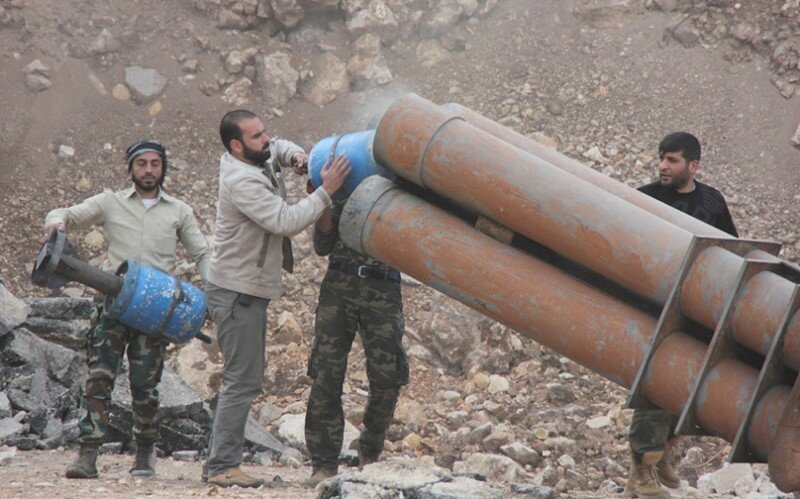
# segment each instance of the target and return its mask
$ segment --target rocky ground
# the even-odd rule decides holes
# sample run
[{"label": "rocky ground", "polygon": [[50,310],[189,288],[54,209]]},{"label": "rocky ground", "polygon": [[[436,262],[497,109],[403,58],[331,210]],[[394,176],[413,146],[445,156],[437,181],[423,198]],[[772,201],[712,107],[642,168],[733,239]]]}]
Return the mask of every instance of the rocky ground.
[{"label": "rocky ground", "polygon": [[[659,0],[185,0],[170,2],[0,0],[0,173],[0,275],[15,296],[44,295],[27,281],[44,216],[49,209],[77,202],[101,189],[127,186],[121,152],[136,139],[153,136],[167,144],[172,162],[167,188],[191,204],[207,236],[213,224],[218,146],[215,126],[224,110],[247,106],[262,115],[269,131],[309,148],[323,136],[359,129],[396,96],[412,91],[436,102],[459,102],[630,185],[649,182],[658,142],[667,132],[682,128],[698,135],[705,146],[700,178],[725,192],[741,236],[782,241],[784,258],[797,261],[800,250],[797,228],[800,184],[792,138],[800,120],[796,92],[800,38],[797,1]],[[505,495],[516,493],[608,496],[620,493],[628,461],[625,440],[630,411],[622,409],[626,391],[410,279],[404,285],[411,381],[404,391],[387,443],[388,458],[420,458],[425,472],[456,475],[457,481],[479,473]],[[300,256],[297,272],[287,278],[287,296],[270,306],[271,342],[265,394],[254,407],[254,417],[292,448],[303,449],[297,428],[309,387],[305,372],[317,291],[326,262],[312,254],[307,233],[294,244]],[[197,479],[198,464],[164,458],[159,480],[138,485],[125,474],[128,456],[104,455],[107,474],[101,481],[75,484],[59,478],[68,455],[56,441],[32,444],[53,450],[0,451],[0,477],[11,495],[57,496],[229,494],[204,488]],[[697,478],[720,468],[728,447],[721,440],[692,438],[680,443],[680,468],[687,480],[685,495],[774,493],[760,467],[734,470],[727,481]],[[219,388],[219,352],[197,342],[172,350],[169,365],[205,401]],[[309,471],[300,459],[280,461],[276,454],[274,465],[251,468],[261,476],[279,475],[287,484],[268,490],[278,498],[316,495],[296,485]],[[354,347],[344,397],[348,419],[357,427],[368,387],[359,344]],[[105,257],[101,230],[70,230],[70,238],[84,258],[98,264]],[[29,424],[16,406],[10,409],[20,425]],[[292,179],[289,185],[299,197],[303,180]],[[72,288],[67,294],[89,296],[88,289]],[[70,326],[72,332],[86,331],[84,323]],[[189,278],[194,268],[188,263],[181,268]]]}]

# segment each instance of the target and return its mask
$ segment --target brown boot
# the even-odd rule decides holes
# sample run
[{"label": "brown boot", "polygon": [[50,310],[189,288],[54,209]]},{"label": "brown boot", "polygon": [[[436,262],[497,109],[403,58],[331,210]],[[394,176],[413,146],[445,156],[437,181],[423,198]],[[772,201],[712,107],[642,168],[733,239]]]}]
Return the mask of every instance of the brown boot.
[{"label": "brown boot", "polygon": [[68,466],[65,473],[66,478],[74,479],[78,478],[83,479],[90,479],[98,477],[98,472],[96,467],[96,463],[98,455],[99,445],[81,444],[78,457],[72,462]]},{"label": "brown boot", "polygon": [[333,470],[321,469],[314,469],[312,475],[305,481],[305,485],[309,487],[314,488],[320,483],[325,480],[333,477],[337,475],[337,472]]},{"label": "brown boot", "polygon": [[680,487],[681,478],[680,477],[671,463],[669,448],[669,443],[667,449],[661,459],[656,463],[655,467],[656,475],[660,483],[665,486],[672,489],[676,489]]},{"label": "brown boot", "polygon": [[671,494],[659,484],[656,474],[654,463],[659,460],[663,453],[647,453],[640,457],[632,452],[632,461],[628,480],[625,489],[625,497],[632,497],[666,499],[670,498]]},{"label": "brown boot", "polygon": [[222,487],[231,487],[235,485],[244,488],[256,488],[263,485],[263,481],[250,476],[245,473],[237,466],[228,469],[224,472],[208,477],[207,483],[210,485],[216,485]]},{"label": "brown boot", "polygon": [[155,475],[156,457],[156,450],[154,445],[151,443],[137,445],[137,450],[135,460],[133,466],[130,470],[130,475],[142,477]]}]

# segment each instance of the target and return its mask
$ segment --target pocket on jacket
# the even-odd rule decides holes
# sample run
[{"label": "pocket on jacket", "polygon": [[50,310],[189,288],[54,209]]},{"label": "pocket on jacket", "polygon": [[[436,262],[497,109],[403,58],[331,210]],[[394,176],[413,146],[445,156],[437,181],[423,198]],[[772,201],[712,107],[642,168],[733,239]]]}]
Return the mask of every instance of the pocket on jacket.
[{"label": "pocket on jacket", "polygon": [[262,245],[259,254],[258,261],[258,265],[257,263],[258,268],[263,269],[265,264],[269,248],[270,239],[272,235],[264,233],[262,240]]},{"label": "pocket on jacket", "polygon": [[176,251],[178,239],[177,230],[177,226],[173,225],[168,225],[167,227],[161,228],[153,231],[149,238],[151,241],[151,246],[152,250],[162,256],[167,255],[174,255]]}]

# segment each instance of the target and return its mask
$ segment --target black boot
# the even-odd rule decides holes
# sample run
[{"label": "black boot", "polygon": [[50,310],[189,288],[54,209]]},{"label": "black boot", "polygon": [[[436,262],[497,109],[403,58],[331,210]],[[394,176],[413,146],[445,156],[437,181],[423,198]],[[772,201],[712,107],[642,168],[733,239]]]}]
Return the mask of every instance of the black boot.
[{"label": "black boot", "polygon": [[136,476],[151,476],[155,475],[156,455],[156,450],[153,443],[138,445],[134,464],[130,471],[131,475]]},{"label": "black boot", "polygon": [[65,477],[73,479],[78,478],[89,479],[98,477],[98,472],[96,467],[99,445],[81,444],[78,457],[72,462],[68,466],[66,470]]}]

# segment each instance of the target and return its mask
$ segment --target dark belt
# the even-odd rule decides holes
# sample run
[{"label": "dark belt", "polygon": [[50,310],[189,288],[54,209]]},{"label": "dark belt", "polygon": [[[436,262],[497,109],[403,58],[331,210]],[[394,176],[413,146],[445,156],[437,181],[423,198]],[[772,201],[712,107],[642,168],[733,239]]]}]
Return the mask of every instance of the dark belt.
[{"label": "dark belt", "polygon": [[362,278],[367,278],[392,281],[393,282],[401,282],[400,273],[395,270],[385,270],[378,267],[365,265],[360,265],[348,263],[332,262],[329,266],[330,269],[342,272],[348,274],[352,274]]}]

